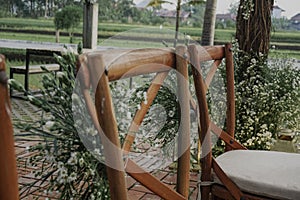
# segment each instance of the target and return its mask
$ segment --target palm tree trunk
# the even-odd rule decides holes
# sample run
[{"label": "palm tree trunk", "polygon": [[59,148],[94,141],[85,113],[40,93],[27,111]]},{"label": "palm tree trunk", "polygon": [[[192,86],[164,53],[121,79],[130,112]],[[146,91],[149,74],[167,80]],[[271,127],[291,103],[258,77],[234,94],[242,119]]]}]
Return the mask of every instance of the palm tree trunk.
[{"label": "palm tree trunk", "polygon": [[174,47],[176,47],[178,38],[179,25],[180,19],[181,4],[181,0],[178,0],[177,2],[176,13],[176,17],[175,32],[175,36]]},{"label": "palm tree trunk", "polygon": [[209,45],[213,45],[214,41],[215,23],[216,18],[216,14],[217,0],[207,0],[205,12],[204,17],[204,21],[203,28],[202,32],[201,45],[205,45],[205,46]]}]

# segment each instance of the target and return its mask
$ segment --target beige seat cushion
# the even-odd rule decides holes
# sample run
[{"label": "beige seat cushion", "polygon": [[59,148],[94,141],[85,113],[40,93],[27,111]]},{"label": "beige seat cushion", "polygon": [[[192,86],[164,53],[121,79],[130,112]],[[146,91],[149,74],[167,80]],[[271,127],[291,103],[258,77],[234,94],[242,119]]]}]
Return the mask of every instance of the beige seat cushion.
[{"label": "beige seat cushion", "polygon": [[293,199],[295,200],[300,199],[300,154],[288,153],[269,151],[239,150],[236,150],[227,152],[216,158],[217,162],[227,175],[239,186],[242,191],[244,191],[272,198],[283,199]]}]

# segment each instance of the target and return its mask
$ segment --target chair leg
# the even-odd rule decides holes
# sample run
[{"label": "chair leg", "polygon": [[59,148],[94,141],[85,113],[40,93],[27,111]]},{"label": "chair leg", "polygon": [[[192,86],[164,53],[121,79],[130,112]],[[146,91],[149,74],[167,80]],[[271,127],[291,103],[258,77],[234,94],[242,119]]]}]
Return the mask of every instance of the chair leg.
[{"label": "chair leg", "polygon": [[[24,87],[27,94],[29,87],[29,74],[25,74],[24,79],[25,79],[24,83]],[[25,93],[25,95],[26,95],[26,94]]]},{"label": "chair leg", "polygon": [[[13,79],[13,72],[11,68],[10,71],[10,79]],[[9,93],[10,91],[10,97],[12,97],[12,93],[13,91],[12,87],[9,87],[10,89]]]}]

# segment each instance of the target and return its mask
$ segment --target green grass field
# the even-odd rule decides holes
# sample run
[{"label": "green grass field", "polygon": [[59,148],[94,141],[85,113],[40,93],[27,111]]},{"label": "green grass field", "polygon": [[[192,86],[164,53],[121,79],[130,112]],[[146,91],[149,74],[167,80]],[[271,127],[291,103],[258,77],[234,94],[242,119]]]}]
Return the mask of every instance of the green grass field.
[{"label": "green grass field", "polygon": [[[55,31],[53,19],[35,19],[13,18],[0,18],[0,28],[4,29],[25,30],[36,30],[51,31]],[[100,22],[98,26],[98,31],[101,38],[106,38],[115,35],[119,33],[124,32],[135,29],[152,28],[154,29],[160,26],[148,26],[137,24],[128,24],[106,23],[102,23]],[[273,31],[271,35],[271,42],[279,44],[280,43],[290,43],[296,46],[300,46],[300,34],[296,31],[291,32],[283,31]],[[216,29],[215,34],[215,41],[222,41],[226,42],[231,41],[234,37],[235,33],[235,29]],[[191,36],[195,39],[200,39],[202,31],[200,28],[192,27],[180,27],[179,31],[183,34],[187,34]],[[29,40],[48,41],[53,41],[53,37],[41,37],[33,36],[29,38]],[[14,36],[9,36],[12,34],[1,33],[1,38],[5,39],[5,38],[9,39]],[[82,34],[82,23],[80,26],[74,30],[74,33]],[[174,30],[174,26],[165,26],[166,29]],[[17,33],[15,36],[18,36]],[[19,36],[22,38],[22,35]],[[138,32],[138,30],[135,31]]]},{"label": "green grass field", "polygon": [[[104,23],[100,22],[98,26],[99,39],[98,40],[98,45],[104,46],[133,47],[162,47],[164,46],[161,41],[148,41],[140,37],[149,38],[172,38],[173,34],[174,26],[168,26],[163,28],[171,32],[165,36],[164,36],[159,33],[159,26],[146,26],[138,24],[130,24]],[[3,30],[14,30],[18,31],[27,30],[34,32],[32,33],[21,33],[0,31],[0,38],[3,39],[26,40],[45,42],[55,42],[55,34],[34,34],[35,31],[47,31],[54,33],[55,29],[53,19],[35,19],[13,18],[0,18],[0,28]],[[294,47],[295,46],[300,47],[300,35],[298,31],[290,32],[286,32],[274,31],[271,36],[271,45],[279,46],[282,45]],[[216,29],[215,34],[215,41],[222,43],[231,42],[235,35],[235,29]],[[300,51],[292,50],[276,50],[278,49],[270,51],[270,57],[277,57],[279,52],[284,58],[295,58],[300,60]],[[180,27],[181,38],[185,34],[190,35],[195,40],[200,40],[202,31],[200,28],[192,27]],[[134,38],[126,40],[118,40],[113,38],[120,33],[124,37],[127,35]],[[69,43],[70,40],[68,36],[60,36],[60,43]],[[77,44],[83,40],[80,36],[74,36],[73,43]],[[82,24],[74,30],[75,33],[80,34],[82,33]],[[0,53],[4,54],[10,51],[18,51],[16,50],[9,50],[0,48]],[[13,65],[18,65],[17,61],[9,61]],[[168,46],[172,46],[171,41]],[[135,40],[136,39],[133,37],[140,38]]]}]

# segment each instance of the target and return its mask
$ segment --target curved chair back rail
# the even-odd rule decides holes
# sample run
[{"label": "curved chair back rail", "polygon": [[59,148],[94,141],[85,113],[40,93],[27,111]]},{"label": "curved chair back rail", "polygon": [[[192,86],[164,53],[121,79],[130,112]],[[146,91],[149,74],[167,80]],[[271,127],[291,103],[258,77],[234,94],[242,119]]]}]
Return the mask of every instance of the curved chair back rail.
[{"label": "curved chair back rail", "polygon": [[0,187],[0,199],[11,200],[15,200],[19,199],[18,188],[18,180],[17,175],[15,154],[13,133],[13,129],[11,121],[11,112],[10,101],[8,92],[7,79],[5,71],[6,66],[5,65],[5,57],[0,54],[0,119],[0,178],[1,182]]}]

